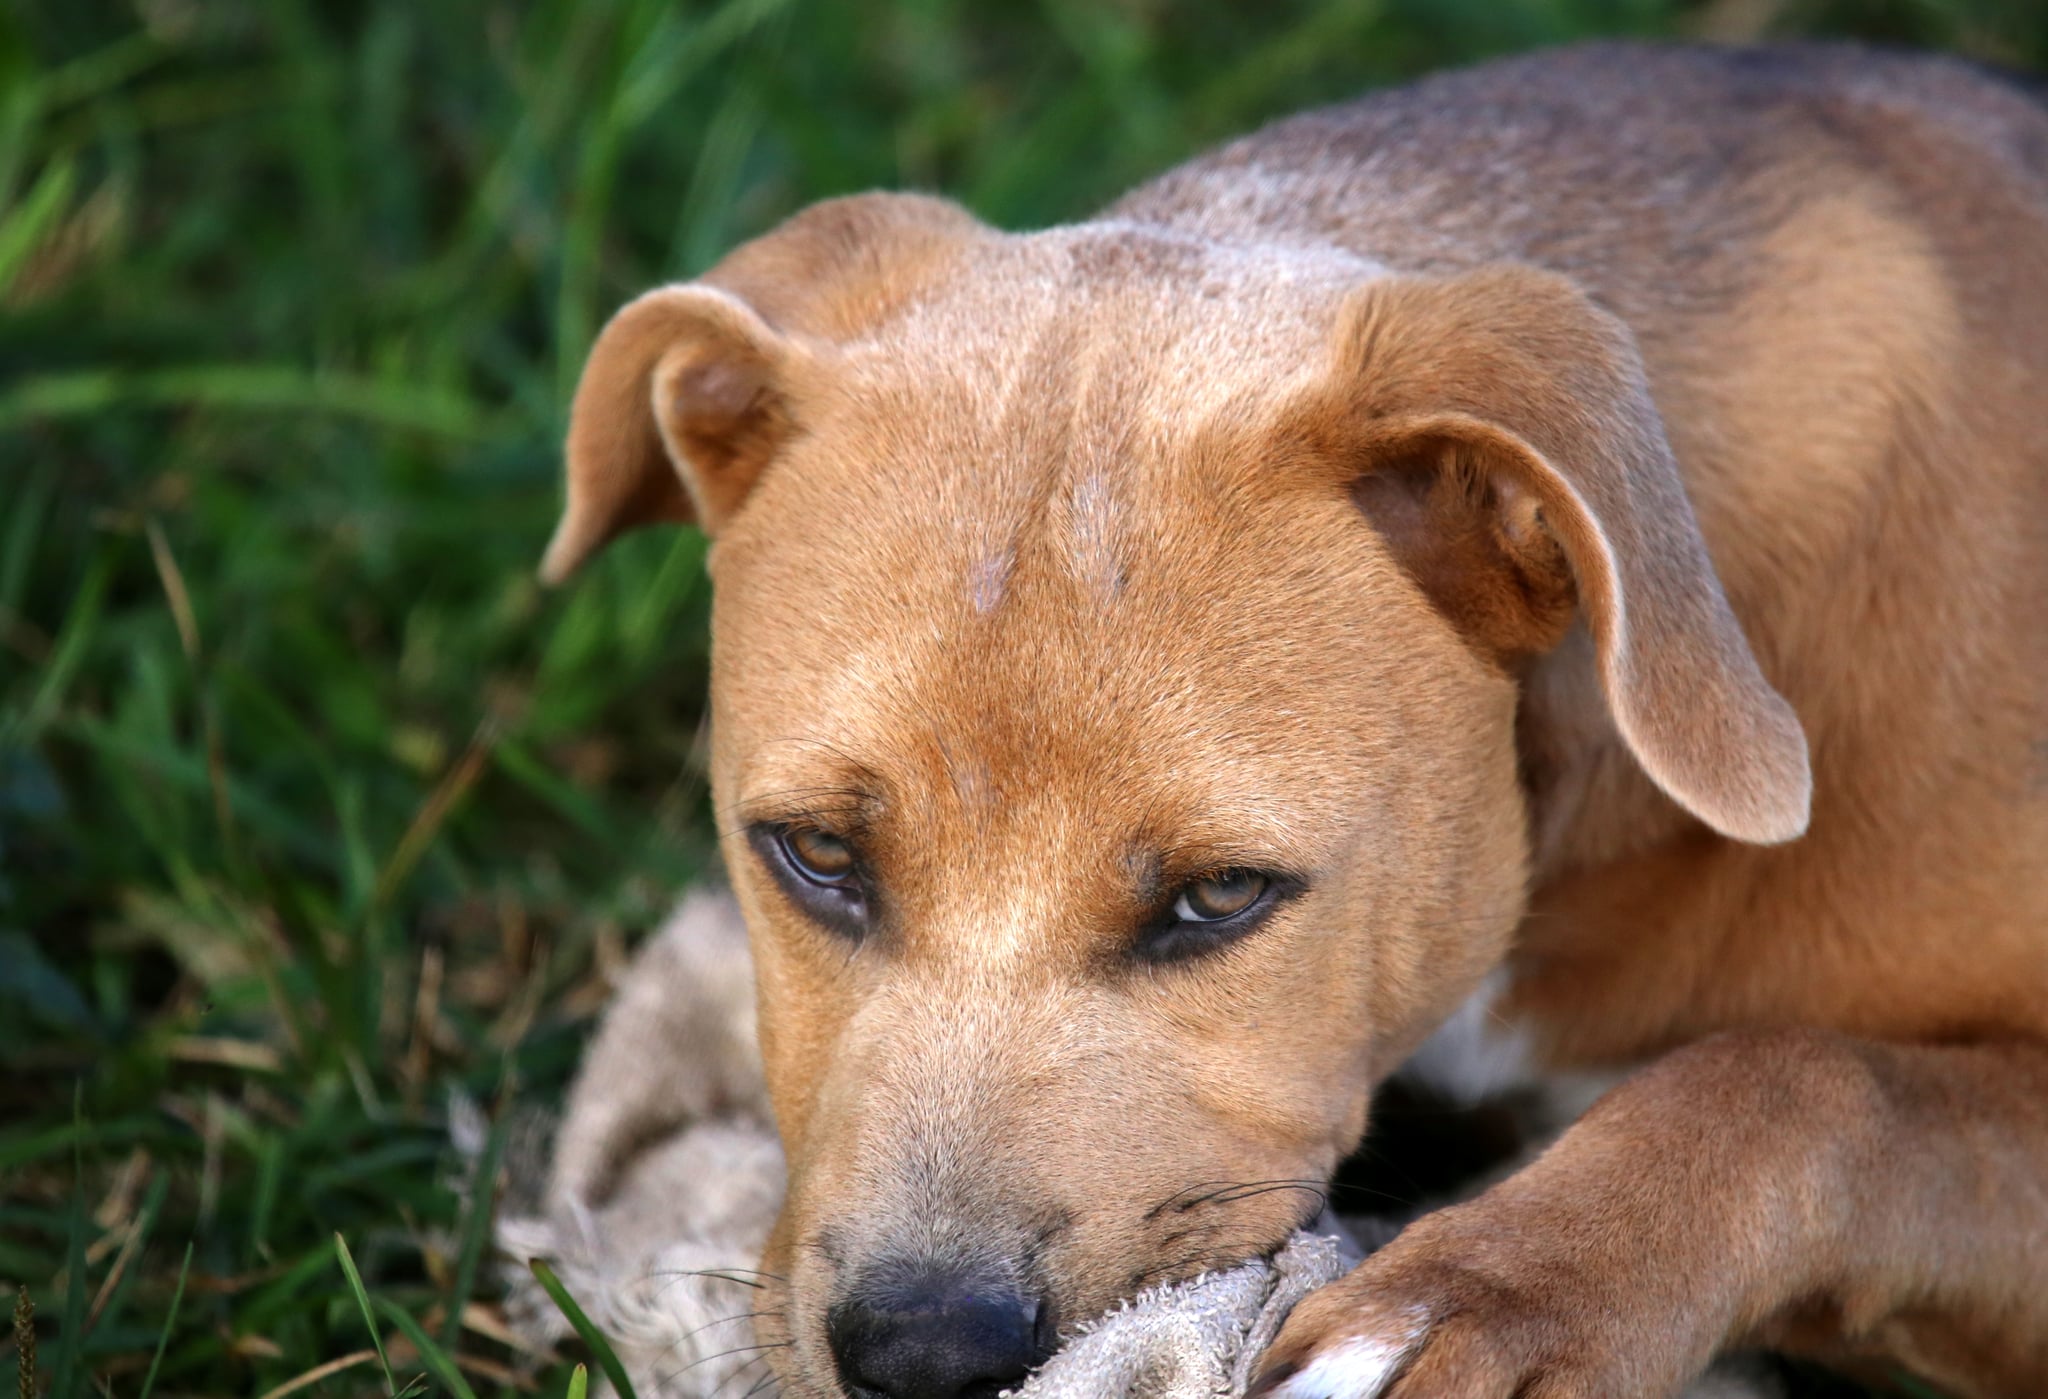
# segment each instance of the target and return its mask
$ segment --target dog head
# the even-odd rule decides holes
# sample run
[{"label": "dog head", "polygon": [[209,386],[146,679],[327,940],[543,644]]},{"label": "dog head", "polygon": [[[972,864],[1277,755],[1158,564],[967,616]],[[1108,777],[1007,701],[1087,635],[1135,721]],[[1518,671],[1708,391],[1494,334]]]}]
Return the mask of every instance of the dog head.
[{"label": "dog head", "polygon": [[1727,836],[1774,842],[1798,833],[1808,804],[1804,739],[1729,615],[1625,330],[1561,279],[1519,266],[1413,278],[1337,253],[1215,247],[1161,229],[1106,223],[1011,237],[931,199],[874,195],[820,205],[734,253],[700,282],[649,292],[607,326],[582,376],[569,433],[569,507],[543,569],[558,578],[625,527],[693,519],[714,535],[713,779],[729,869],[752,930],[764,1055],[792,1181],[765,1267],[781,1279],[764,1326],[789,1394],[991,1395],[1044,1353],[1056,1330],[1148,1285],[1261,1253],[1317,1212],[1320,1186],[1364,1132],[1370,1091],[1503,955],[1523,907],[1529,833],[1514,736],[1520,676],[1582,623],[1614,733],[1664,793]]}]

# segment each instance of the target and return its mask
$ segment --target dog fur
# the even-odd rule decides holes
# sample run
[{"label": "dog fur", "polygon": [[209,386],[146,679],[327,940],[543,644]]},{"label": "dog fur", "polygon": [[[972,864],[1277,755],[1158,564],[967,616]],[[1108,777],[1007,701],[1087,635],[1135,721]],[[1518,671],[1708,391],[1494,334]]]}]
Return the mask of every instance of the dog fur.
[{"label": "dog fur", "polygon": [[[1297,1310],[1270,1355],[1266,1387],[1287,1397],[1670,1395],[1727,1345],[1766,1342],[1848,1367],[1904,1365],[1962,1395],[2037,1395],[2048,1383],[2048,464],[2037,404],[2048,375],[2048,110],[2013,82],[1954,61],[1828,47],[1728,50],[1602,45],[1483,66],[1283,122],[1162,176],[1084,224],[1004,235],[939,199],[879,194],[826,203],[620,312],[594,347],[571,415],[568,508],[543,569],[557,579],[626,527],[692,519],[714,534],[713,779],[733,882],[753,935],[767,1076],[792,1174],[769,1254],[786,1394],[839,1394],[824,1315],[905,1262],[966,1268],[1040,1298],[1067,1324],[1157,1281],[1271,1249],[1365,1132],[1372,1089],[1485,982],[1487,1010],[1553,1071],[1641,1066],[1534,1163],[1473,1200],[1435,1213]],[[1224,867],[1271,871],[1284,895],[1246,936],[1167,960],[1139,939],[1187,882]],[[761,842],[794,825],[842,839],[858,858],[859,917],[829,927],[804,912]]]}]

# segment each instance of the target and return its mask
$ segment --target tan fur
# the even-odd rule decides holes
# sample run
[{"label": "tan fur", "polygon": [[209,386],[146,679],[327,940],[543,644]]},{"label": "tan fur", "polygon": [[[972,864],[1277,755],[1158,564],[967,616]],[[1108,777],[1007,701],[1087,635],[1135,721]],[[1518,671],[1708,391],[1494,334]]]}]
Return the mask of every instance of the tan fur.
[{"label": "tan fur", "polygon": [[[934,200],[875,195],[821,206],[736,252],[698,286],[651,292],[606,329],[579,389],[569,448],[570,508],[547,565],[558,576],[623,527],[689,513],[714,529],[714,785],[760,974],[762,1040],[792,1187],[770,1251],[787,1394],[837,1394],[823,1313],[881,1259],[971,1260],[1081,1320],[1144,1284],[1258,1253],[1313,1210],[1308,1189],[1245,1191],[1193,1206],[1206,1182],[1322,1181],[1364,1132],[1371,1090],[1490,970],[1503,970],[1506,1014],[1561,1068],[1660,1060],[1613,1092],[1537,1163],[1474,1201],[1434,1215],[1296,1312],[1274,1353],[1269,1384],[1305,1390],[1347,1343],[1407,1341],[1397,1395],[1668,1395],[1724,1344],[1759,1339],[1850,1363],[1902,1361],[1969,1396],[2048,1389],[2048,464],[2037,404],[2048,375],[2048,110],[1963,65],[1830,49],[1727,52],[1591,47],[1478,69],[1279,125],[1160,178],[1088,224],[1005,236]],[[1131,956],[1133,932],[1181,883],[1227,865],[1299,872],[1307,887],[1253,934],[1194,960],[1155,966]],[[746,829],[796,820],[855,845],[872,879],[872,923],[857,943],[809,922],[768,874]]]}]

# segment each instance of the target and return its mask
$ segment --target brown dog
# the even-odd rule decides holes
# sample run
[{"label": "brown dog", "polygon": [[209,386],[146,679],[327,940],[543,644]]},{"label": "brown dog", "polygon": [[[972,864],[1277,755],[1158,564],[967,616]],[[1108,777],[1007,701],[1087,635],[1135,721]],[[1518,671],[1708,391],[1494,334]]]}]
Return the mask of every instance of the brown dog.
[{"label": "brown dog", "polygon": [[1725,52],[1607,45],[1483,67],[1282,123],[1164,176],[1086,224],[1008,236],[933,198],[876,194],[824,204],[617,315],[594,349],[573,408],[567,513],[544,567],[556,579],[628,526],[693,519],[715,535],[714,785],[759,968],[763,1049],[792,1172],[764,1324],[787,1395],[928,1399],[995,1394],[1075,1323],[1145,1286],[1266,1250],[1315,1211],[1316,1191],[1365,1132],[1373,1088],[1477,988],[1548,1067],[1648,1064],[1531,1166],[1472,1202],[1437,1212],[1297,1311],[1270,1357],[1265,1387],[1285,1397],[1666,1395],[1726,1345],[1754,1340],[1852,1365],[1902,1363],[1963,1395],[2048,1393],[2048,225],[2048,111],[2011,82],[1958,63],[1825,48]]}]

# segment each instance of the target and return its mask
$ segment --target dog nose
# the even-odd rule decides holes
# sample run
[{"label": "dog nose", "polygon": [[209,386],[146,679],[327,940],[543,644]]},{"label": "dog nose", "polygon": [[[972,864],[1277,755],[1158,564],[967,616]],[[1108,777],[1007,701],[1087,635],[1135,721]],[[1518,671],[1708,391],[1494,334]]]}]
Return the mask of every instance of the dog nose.
[{"label": "dog nose", "polygon": [[842,1379],[857,1399],[990,1399],[1021,1382],[1042,1355],[1041,1307],[1010,1286],[982,1284],[965,1277],[930,1274],[862,1293],[831,1308],[827,1318],[828,1339]]}]

